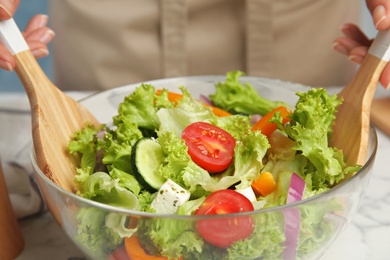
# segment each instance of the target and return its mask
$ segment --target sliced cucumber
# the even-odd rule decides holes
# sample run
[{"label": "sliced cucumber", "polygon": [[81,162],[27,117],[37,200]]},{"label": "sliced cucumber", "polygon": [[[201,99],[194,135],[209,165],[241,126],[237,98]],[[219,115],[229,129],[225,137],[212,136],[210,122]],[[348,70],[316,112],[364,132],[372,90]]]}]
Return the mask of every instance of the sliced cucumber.
[{"label": "sliced cucumber", "polygon": [[160,144],[156,142],[149,138],[142,138],[136,142],[133,147],[131,157],[131,164],[136,178],[144,188],[151,192],[157,191],[164,183],[166,180],[160,175],[158,170],[163,161],[164,157],[164,153]]}]

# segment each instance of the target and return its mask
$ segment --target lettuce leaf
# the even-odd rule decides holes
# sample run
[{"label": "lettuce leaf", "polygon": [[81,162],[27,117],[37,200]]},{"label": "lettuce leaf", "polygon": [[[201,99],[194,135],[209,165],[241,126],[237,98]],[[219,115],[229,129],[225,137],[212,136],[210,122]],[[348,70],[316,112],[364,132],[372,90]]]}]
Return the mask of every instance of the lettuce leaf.
[{"label": "lettuce leaf", "polygon": [[130,191],[123,187],[119,184],[120,180],[112,178],[110,175],[104,172],[97,172],[90,175],[88,172],[84,172],[82,169],[78,169],[78,173],[75,177],[76,182],[80,188],[77,192],[79,196],[99,202],[113,206],[136,210],[139,210],[140,206],[137,197]]},{"label": "lettuce leaf", "polygon": [[87,248],[86,251],[90,252],[95,257],[93,258],[97,259],[103,255],[109,255],[111,251],[115,249],[123,242],[123,238],[116,232],[109,228],[105,226],[106,215],[106,211],[104,211],[94,207],[81,207],[77,212],[76,216],[78,223],[77,233],[75,236],[75,240],[79,243],[81,247]]},{"label": "lettuce leaf", "polygon": [[132,146],[135,142],[135,138],[125,141],[121,141],[115,138],[119,134],[112,130],[108,130],[103,139],[98,142],[99,150],[103,151],[102,163],[107,166],[110,171],[115,168],[130,174],[132,174],[131,163],[130,157],[131,157]]},{"label": "lettuce leaf", "polygon": [[246,135],[242,136],[241,140],[236,143],[234,154],[234,172],[233,177],[238,177],[240,183],[234,187],[237,189],[244,189],[250,186],[255,179],[257,179],[263,166],[263,159],[269,146],[269,143],[266,137],[258,131],[249,131]]},{"label": "lettuce leaf", "polygon": [[209,95],[211,100],[214,105],[223,109],[233,114],[244,114],[248,115],[257,114],[264,115],[271,111],[277,107],[283,105],[289,107],[285,102],[277,101],[272,101],[268,99],[264,98],[255,90],[251,84],[247,83],[242,83],[239,81],[239,77],[246,74],[240,71],[233,71],[227,73],[225,83],[216,83],[216,93]]},{"label": "lettuce leaf", "polygon": [[137,229],[131,229],[127,228],[127,215],[110,212],[93,207],[80,207],[76,214],[76,218],[78,222],[78,227],[75,239],[79,242],[79,246],[87,248],[87,251],[94,256],[94,259],[99,259],[103,255],[108,255],[123,243],[123,238],[131,236]]},{"label": "lettuce leaf", "polygon": [[182,133],[185,127],[195,122],[206,122],[216,125],[217,117],[213,113],[211,109],[205,106],[191,95],[185,87],[180,87],[183,97],[178,103],[176,107],[168,108],[161,108],[157,113],[158,118],[161,123],[159,129],[166,131],[170,131],[176,134],[177,137],[181,138]]},{"label": "lettuce leaf", "polygon": [[341,151],[329,146],[329,137],[332,131],[332,125],[334,121],[337,110],[337,106],[343,102],[335,95],[330,96],[324,88],[313,88],[304,93],[298,92],[299,99],[291,116],[291,123],[286,126],[285,130],[286,134],[296,142],[295,149],[304,155],[309,161],[305,174],[312,174],[313,189],[318,189],[326,187],[330,187],[342,180],[349,171],[356,171],[359,167],[346,167]]},{"label": "lettuce leaf", "polygon": [[243,240],[235,242],[228,250],[229,255],[227,259],[282,259],[281,255],[284,247],[283,244],[285,240],[284,229],[284,223],[283,214],[280,212],[270,212],[253,216],[254,224],[255,228],[251,236]]},{"label": "lettuce leaf", "polygon": [[159,120],[156,114],[155,99],[155,89],[152,85],[148,84],[142,84],[137,87],[133,93],[125,97],[124,101],[119,105],[118,111],[118,115],[114,117],[114,125],[115,122],[125,120],[125,118],[131,118],[131,122],[137,125],[139,128],[146,129],[153,131],[159,127]]},{"label": "lettuce leaf", "polygon": [[203,239],[194,230],[194,223],[185,219],[159,218],[143,218],[139,219],[138,226],[139,232],[137,233],[140,242],[143,242],[142,246],[149,252],[159,255],[160,254],[169,258],[170,259],[177,259],[182,256],[187,259],[185,256],[192,255],[196,255],[200,254],[205,243]]},{"label": "lettuce leaf", "polygon": [[96,127],[91,124],[86,124],[84,128],[78,131],[73,134],[70,141],[68,145],[68,149],[69,153],[73,155],[79,162],[80,168],[86,169],[90,169],[91,173],[95,169],[96,163],[97,142],[97,134],[104,126]]}]

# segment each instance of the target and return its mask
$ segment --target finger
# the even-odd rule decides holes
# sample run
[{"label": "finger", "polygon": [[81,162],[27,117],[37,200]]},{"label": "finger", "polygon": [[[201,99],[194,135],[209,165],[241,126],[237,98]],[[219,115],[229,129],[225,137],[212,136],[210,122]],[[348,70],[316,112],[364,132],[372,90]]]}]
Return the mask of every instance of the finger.
[{"label": "finger", "polygon": [[12,54],[2,45],[0,45],[0,68],[8,71],[12,71],[15,68],[16,64]]},{"label": "finger", "polygon": [[25,32],[28,33],[37,29],[41,28],[46,27],[46,26],[48,22],[48,16],[43,14],[39,14],[34,16],[33,16],[28,23],[25,29]]},{"label": "finger", "polygon": [[49,53],[49,51],[46,45],[43,43],[39,41],[35,40],[28,40],[27,43],[30,49],[33,54],[37,59],[42,58],[48,55]]},{"label": "finger", "polygon": [[368,53],[369,46],[359,46],[354,48],[349,52],[348,59],[351,61],[357,64],[362,64],[362,63],[364,59]]},{"label": "finger", "polygon": [[19,4],[20,0],[15,0],[11,1],[7,0],[0,0],[0,20],[5,20],[11,18],[14,14]]},{"label": "finger", "polygon": [[34,40],[39,41],[45,44],[46,44],[50,43],[53,38],[55,37],[55,33],[50,29],[46,27],[42,27],[44,28],[39,28],[29,32],[30,33],[23,33],[23,37],[24,36],[26,40]]},{"label": "finger", "polygon": [[349,23],[345,23],[341,28],[341,32],[342,31],[344,35],[362,44],[363,45],[367,46],[371,45],[372,41],[365,35],[357,25]]},{"label": "finger", "polygon": [[380,78],[380,82],[382,86],[386,89],[389,89],[390,85],[390,64],[387,64],[382,73]]},{"label": "finger", "polygon": [[336,39],[335,40],[333,43],[333,48],[338,52],[345,55],[349,56],[351,50],[357,47],[362,46],[362,44],[348,37],[340,37]]},{"label": "finger", "polygon": [[385,30],[390,28],[390,1],[386,0],[366,0],[367,6],[372,16],[375,28],[379,30]]}]

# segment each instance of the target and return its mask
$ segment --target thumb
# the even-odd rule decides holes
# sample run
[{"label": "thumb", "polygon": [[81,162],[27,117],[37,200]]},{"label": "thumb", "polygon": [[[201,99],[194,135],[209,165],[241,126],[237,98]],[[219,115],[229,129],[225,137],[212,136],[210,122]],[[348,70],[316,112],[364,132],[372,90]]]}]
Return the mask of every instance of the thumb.
[{"label": "thumb", "polygon": [[14,14],[19,4],[20,0],[8,1],[10,0],[0,0],[0,20],[6,20],[12,17],[13,17]]},{"label": "thumb", "polygon": [[385,30],[390,28],[390,1],[386,0],[366,0],[367,6],[372,16],[375,28],[379,30]]}]

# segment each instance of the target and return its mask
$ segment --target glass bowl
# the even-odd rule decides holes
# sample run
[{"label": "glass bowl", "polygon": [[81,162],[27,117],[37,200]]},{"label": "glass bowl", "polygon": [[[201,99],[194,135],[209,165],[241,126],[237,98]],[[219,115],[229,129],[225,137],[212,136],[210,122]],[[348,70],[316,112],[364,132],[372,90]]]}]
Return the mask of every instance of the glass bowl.
[{"label": "glass bowl", "polygon": [[[362,200],[373,168],[377,147],[377,138],[375,129],[371,127],[370,134],[369,154],[367,161],[360,171],[344,182],[321,194],[301,201],[278,207],[236,214],[196,216],[162,215],[128,210],[106,205],[82,198],[59,187],[46,177],[38,167],[32,148],[31,156],[36,178],[47,206],[58,223],[71,240],[91,259],[168,259],[163,257],[153,256],[155,249],[148,240],[149,234],[158,237],[156,244],[161,244],[165,253],[169,255],[180,255],[182,259],[317,259],[330,247],[340,233],[350,223]],[[209,245],[197,235],[195,227],[199,221],[209,221],[221,226],[228,221],[237,221],[250,217],[255,227],[249,242],[242,244],[236,243],[227,248],[219,248]],[[116,115],[119,103],[140,84],[133,84],[98,93],[79,101],[95,115],[100,122],[111,122],[112,116]],[[294,94],[298,91],[308,91],[307,87],[298,84],[276,80],[246,76],[240,78],[240,82],[249,82],[263,97],[287,102],[294,105],[298,97]],[[224,82],[226,76],[196,76],[150,81],[156,88],[166,88],[172,91],[178,91],[180,86],[186,86],[195,97],[215,93],[215,82]]]}]

